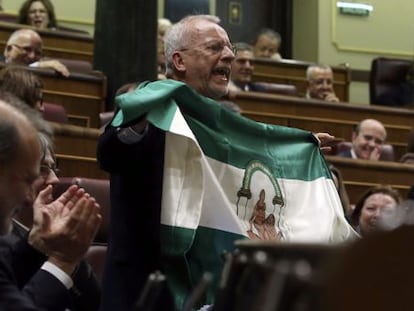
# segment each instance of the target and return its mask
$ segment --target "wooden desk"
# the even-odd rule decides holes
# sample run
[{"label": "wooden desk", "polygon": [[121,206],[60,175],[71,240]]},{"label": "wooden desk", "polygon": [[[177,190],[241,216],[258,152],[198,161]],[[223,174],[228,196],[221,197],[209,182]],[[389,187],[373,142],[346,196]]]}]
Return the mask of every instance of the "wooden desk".
[{"label": "wooden desk", "polygon": [[377,106],[366,106],[347,103],[330,103],[325,101],[315,100],[279,95],[248,92],[240,92],[234,97],[233,101],[240,106],[243,115],[249,118],[262,122],[299,128],[315,132],[327,132],[337,137],[347,140],[351,140],[353,127],[361,120],[367,118],[373,118],[382,122],[386,128],[388,133],[387,142],[393,145],[397,160],[406,150],[408,134],[414,124],[414,110],[401,108],[396,108]]},{"label": "wooden desk", "polygon": [[[256,60],[255,58],[253,80],[255,81],[270,82],[274,83],[291,84],[295,85],[299,93],[304,96],[307,88],[306,71],[308,67],[313,63],[293,60],[286,60],[278,61],[260,58]],[[349,86],[351,79],[350,71],[349,67],[344,65],[345,66],[332,66],[334,77],[334,87],[336,94],[341,101],[345,102],[349,102]]]},{"label": "wooden desk", "polygon": [[[43,54],[45,57],[84,60],[93,63],[93,52],[94,46],[93,39],[90,35],[60,31],[46,30],[40,30],[36,28],[25,26],[25,28],[31,28],[39,33],[43,40]],[[0,22],[0,51],[3,52],[10,34],[16,30],[22,28],[22,25],[8,22]]]},{"label": "wooden desk", "polygon": [[350,198],[351,204],[355,204],[360,196],[371,187],[378,185],[389,185],[400,192],[404,199],[406,197],[410,187],[410,186],[414,184],[414,165],[405,164],[392,162],[361,160],[340,157],[332,156],[326,156],[327,161],[337,167],[342,174],[347,192]]},{"label": "wooden desk", "polygon": [[93,178],[106,178],[110,177],[107,173],[99,168],[96,159],[96,151],[97,143],[100,133],[98,129],[87,128],[83,127],[55,123],[51,123],[54,130],[54,139],[56,155],[61,176],[72,177],[79,176]]},{"label": "wooden desk", "polygon": [[90,74],[72,73],[67,79],[50,69],[38,68],[28,68],[33,72],[39,76],[43,82],[44,86],[43,93],[44,97],[44,101],[61,105],[66,109],[70,124],[96,128],[100,127],[99,113],[105,111],[105,102],[107,90],[107,80],[105,75],[101,72],[95,71]]}]

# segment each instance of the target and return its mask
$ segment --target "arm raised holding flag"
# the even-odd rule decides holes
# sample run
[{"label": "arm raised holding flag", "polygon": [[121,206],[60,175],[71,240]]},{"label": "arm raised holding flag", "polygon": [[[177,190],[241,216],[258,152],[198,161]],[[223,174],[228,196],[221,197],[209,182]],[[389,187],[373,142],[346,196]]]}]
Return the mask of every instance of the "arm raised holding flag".
[{"label": "arm raised holding flag", "polygon": [[[118,112],[99,140],[97,155],[100,166],[111,174],[111,227],[103,290],[103,310],[129,310],[141,292],[149,273],[160,269],[167,277],[169,292],[163,293],[158,306],[159,310],[182,309],[186,299],[205,271],[213,273],[213,285],[202,303],[212,304],[223,262],[221,255],[224,250],[232,251],[235,239],[248,239],[254,206],[263,190],[262,198],[267,208],[263,211],[267,226],[272,225],[283,241],[303,240],[325,242],[339,242],[353,236],[353,231],[345,221],[339,199],[319,147],[319,141],[311,133],[301,130],[258,123],[233,113],[215,101],[227,93],[234,52],[226,31],[219,25],[218,17],[206,15],[193,15],[183,19],[169,29],[164,38],[167,80],[148,83],[139,87],[134,91],[117,97]],[[322,135],[321,142],[331,139],[331,135]],[[304,195],[298,199],[298,190]],[[312,209],[308,205],[312,197]]]}]

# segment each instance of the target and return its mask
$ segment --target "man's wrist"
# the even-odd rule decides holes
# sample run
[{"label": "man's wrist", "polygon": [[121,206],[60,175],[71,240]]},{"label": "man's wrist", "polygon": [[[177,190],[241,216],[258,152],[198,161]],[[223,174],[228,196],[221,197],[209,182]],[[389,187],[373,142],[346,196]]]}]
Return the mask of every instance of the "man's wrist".
[{"label": "man's wrist", "polygon": [[75,271],[77,267],[78,263],[79,262],[67,261],[61,260],[61,259],[57,257],[52,255],[53,256],[49,256],[48,261],[56,266],[63,271],[68,275],[72,275]]}]

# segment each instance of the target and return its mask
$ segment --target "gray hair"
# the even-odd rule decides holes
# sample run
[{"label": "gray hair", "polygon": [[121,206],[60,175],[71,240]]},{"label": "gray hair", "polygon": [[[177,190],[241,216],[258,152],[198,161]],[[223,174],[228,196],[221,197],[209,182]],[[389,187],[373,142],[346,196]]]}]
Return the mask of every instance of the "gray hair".
[{"label": "gray hair", "polygon": [[173,74],[174,70],[173,57],[174,52],[182,49],[186,47],[194,35],[194,28],[191,24],[195,22],[202,21],[206,21],[218,24],[220,23],[220,19],[216,16],[210,15],[192,15],[185,17],[176,23],[171,26],[166,32],[164,39],[164,52],[166,63],[166,74],[167,78],[171,78]]},{"label": "gray hair", "polygon": [[328,70],[332,72],[332,68],[328,65],[322,64],[312,64],[314,65],[309,65],[306,71],[306,77],[307,81],[310,81],[312,76],[313,71],[319,69],[324,70]]}]

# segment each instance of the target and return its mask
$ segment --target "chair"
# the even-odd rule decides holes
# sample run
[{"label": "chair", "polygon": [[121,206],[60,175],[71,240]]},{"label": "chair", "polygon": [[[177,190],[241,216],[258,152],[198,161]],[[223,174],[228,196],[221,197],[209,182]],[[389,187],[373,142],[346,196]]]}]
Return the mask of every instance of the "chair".
[{"label": "chair", "polygon": [[259,88],[264,90],[263,92],[275,94],[287,95],[294,96],[298,96],[298,92],[296,87],[295,85],[287,84],[272,83],[264,82],[253,82],[253,84]]},{"label": "chair", "polygon": [[71,184],[76,184],[82,188],[94,197],[101,207],[102,222],[94,241],[97,243],[107,243],[108,239],[109,222],[110,208],[110,187],[109,180],[105,179],[98,179],[79,177],[60,177],[60,183],[54,187],[53,197],[56,198],[66,190]]},{"label": "chair", "polygon": [[74,72],[78,73],[89,74],[93,71],[93,67],[91,63],[87,61],[81,60],[70,59],[60,58],[52,58],[56,60],[57,60],[67,67],[69,71],[70,72]]},{"label": "chair", "polygon": [[67,113],[64,107],[60,105],[46,102],[42,103],[44,105],[43,118],[48,121],[60,123],[65,123],[65,124],[69,123],[67,115]]},{"label": "chair", "polygon": [[[385,144],[382,146],[382,150],[381,155],[379,160],[384,161],[394,161],[395,157],[393,146],[389,144]],[[336,155],[351,149],[352,147],[352,142],[346,141],[341,141],[333,148],[337,151],[335,153]]]},{"label": "chair", "polygon": [[393,106],[402,106],[413,103],[413,85],[409,82],[407,78],[413,66],[413,62],[408,60],[398,59],[380,57],[373,59],[371,66],[369,86],[370,104]]},{"label": "chair", "polygon": [[90,246],[84,258],[90,265],[96,276],[96,277],[100,284],[102,284],[102,278],[104,270],[106,256],[107,250],[107,245],[105,244],[95,244]]}]

